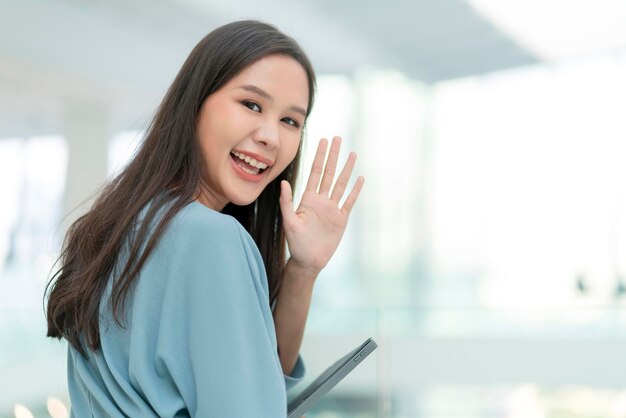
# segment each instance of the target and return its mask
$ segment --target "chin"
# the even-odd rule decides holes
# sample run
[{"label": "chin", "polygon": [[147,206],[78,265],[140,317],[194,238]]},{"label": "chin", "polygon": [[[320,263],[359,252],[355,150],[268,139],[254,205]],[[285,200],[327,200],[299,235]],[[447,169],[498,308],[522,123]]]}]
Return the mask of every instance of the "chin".
[{"label": "chin", "polygon": [[245,206],[249,205],[257,200],[260,194],[253,194],[255,195],[241,196],[233,196],[230,200],[231,203],[238,206]]}]

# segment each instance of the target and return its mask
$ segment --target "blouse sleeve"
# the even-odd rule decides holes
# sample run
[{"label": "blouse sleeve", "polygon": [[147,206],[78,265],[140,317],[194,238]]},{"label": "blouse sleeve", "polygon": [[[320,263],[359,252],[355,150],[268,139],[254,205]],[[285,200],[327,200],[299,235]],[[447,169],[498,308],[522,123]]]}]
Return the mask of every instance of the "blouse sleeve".
[{"label": "blouse sleeve", "polygon": [[180,234],[169,241],[167,251],[172,253],[167,265],[168,282],[165,292],[156,350],[157,366],[173,380],[193,417],[263,417],[274,418],[286,415],[286,386],[298,381],[304,371],[301,358],[291,377],[283,375],[277,353],[275,330],[267,296],[267,284],[256,247],[252,249],[243,229],[234,218],[214,214],[216,222],[207,222],[206,218],[188,220],[177,226]]},{"label": "blouse sleeve", "polygon": [[284,375],[285,384],[288,391],[297,384],[303,380],[306,370],[304,362],[300,354],[298,357],[294,367],[290,375]]}]

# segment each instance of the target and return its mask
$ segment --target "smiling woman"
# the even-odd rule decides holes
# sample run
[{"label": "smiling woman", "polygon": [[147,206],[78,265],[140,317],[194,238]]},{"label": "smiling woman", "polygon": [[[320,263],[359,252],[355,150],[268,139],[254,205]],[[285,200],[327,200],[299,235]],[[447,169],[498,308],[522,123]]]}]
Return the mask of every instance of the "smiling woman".
[{"label": "smiling woman", "polygon": [[[68,380],[73,416],[286,417],[286,390],[303,378],[304,366],[299,353],[314,283],[338,247],[364,180],[360,177],[340,208],[357,156],[352,152],[339,176],[335,179],[341,138],[334,138],[325,164],[328,140],[321,139],[306,188],[298,208],[294,211],[292,195],[300,160],[301,140],[314,97],[315,77],[311,64],[296,42],[270,25],[254,21],[240,21],[223,26],[210,33],[193,49],[163,100],[134,158],[102,191],[91,209],[71,226],[65,239],[58,269],[50,281],[47,310],[48,336],[69,340]],[[287,243],[291,259],[285,260]]]},{"label": "smiling woman", "polygon": [[275,54],[260,59],[246,68],[205,101],[200,111],[198,125],[198,139],[207,169],[207,174],[204,180],[200,202],[219,211],[230,202],[239,205],[247,205],[254,201],[268,184],[292,162],[298,151],[309,95],[306,71],[296,60],[289,56]]}]

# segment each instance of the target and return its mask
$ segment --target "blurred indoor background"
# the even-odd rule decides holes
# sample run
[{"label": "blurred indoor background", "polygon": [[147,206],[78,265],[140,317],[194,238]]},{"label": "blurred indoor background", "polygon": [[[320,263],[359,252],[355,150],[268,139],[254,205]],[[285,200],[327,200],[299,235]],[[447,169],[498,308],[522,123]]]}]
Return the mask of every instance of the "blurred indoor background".
[{"label": "blurred indoor background", "polygon": [[194,45],[213,28],[234,20],[254,17],[274,24],[298,40],[311,57],[319,77],[317,102],[310,117],[302,179],[307,178],[317,140],[338,134],[344,137],[343,159],[351,148],[359,154],[356,171],[367,179],[340,249],[318,280],[302,351],[310,380],[370,335],[380,348],[309,413],[307,418],[626,418],[626,163],[626,0],[392,0],[384,1],[120,0],[1,0],[0,13],[0,418],[65,417],[69,406],[65,373],[66,343],[47,339],[42,296],[66,226],[86,205],[81,203],[129,160],[163,94]]}]

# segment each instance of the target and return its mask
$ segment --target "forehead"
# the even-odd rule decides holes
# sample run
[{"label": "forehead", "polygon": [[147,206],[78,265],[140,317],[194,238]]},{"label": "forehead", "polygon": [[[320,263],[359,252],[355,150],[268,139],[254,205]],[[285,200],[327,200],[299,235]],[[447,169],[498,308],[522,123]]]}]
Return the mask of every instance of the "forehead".
[{"label": "forehead", "polygon": [[239,74],[229,81],[225,87],[229,90],[237,90],[243,85],[253,85],[260,88],[268,93],[276,102],[288,105],[295,105],[300,106],[306,109],[308,105],[309,93],[309,84],[307,74],[301,64],[291,57],[283,55],[273,55],[261,58],[242,70]]}]

